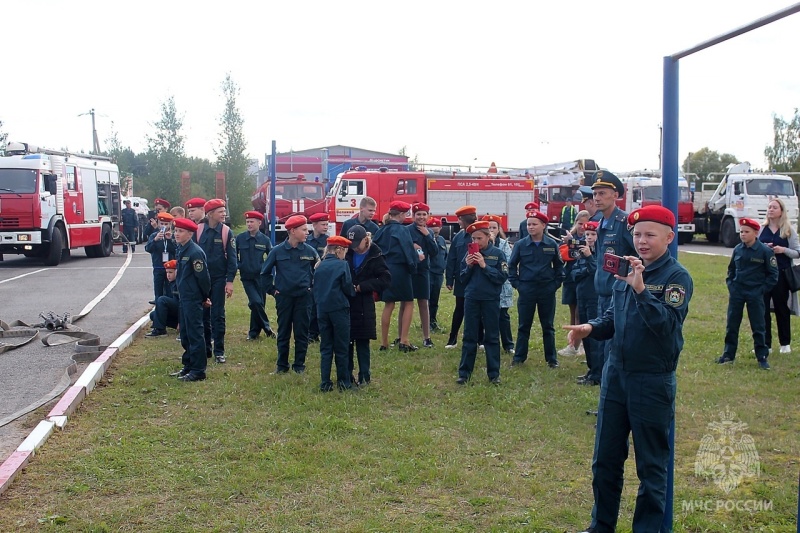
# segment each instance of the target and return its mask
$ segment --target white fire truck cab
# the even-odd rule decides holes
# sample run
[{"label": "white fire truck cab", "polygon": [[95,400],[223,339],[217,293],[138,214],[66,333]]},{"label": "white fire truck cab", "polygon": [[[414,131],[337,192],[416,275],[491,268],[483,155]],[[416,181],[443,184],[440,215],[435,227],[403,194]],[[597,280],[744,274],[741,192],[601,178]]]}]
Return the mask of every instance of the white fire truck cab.
[{"label": "white fire truck cab", "polygon": [[87,255],[91,257],[109,256],[113,247],[113,235],[118,227],[121,208],[118,166],[107,157],[50,150],[23,143],[12,142],[7,145],[4,156],[0,157],[0,260],[3,254],[23,254],[28,257],[42,258],[47,266],[55,266],[73,249],[84,247]]}]

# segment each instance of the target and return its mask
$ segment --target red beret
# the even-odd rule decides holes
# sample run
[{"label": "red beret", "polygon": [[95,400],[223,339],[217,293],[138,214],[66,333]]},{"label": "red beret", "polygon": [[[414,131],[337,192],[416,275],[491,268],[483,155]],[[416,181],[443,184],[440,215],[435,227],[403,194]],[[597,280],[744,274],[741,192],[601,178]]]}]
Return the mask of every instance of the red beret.
[{"label": "red beret", "polygon": [[156,216],[157,220],[161,221],[170,222],[174,220],[174,216],[169,213],[165,212],[161,213],[158,213]]},{"label": "red beret", "polygon": [[442,224],[440,219],[436,218],[429,218],[426,224],[429,227],[442,227]]},{"label": "red beret", "polygon": [[350,239],[340,236],[332,236],[327,238],[327,246],[334,246],[349,247],[351,243]]},{"label": "red beret", "polygon": [[639,222],[650,221],[659,223],[673,228],[675,225],[675,216],[669,209],[656,205],[649,205],[633,211],[628,217],[628,225],[632,226]]},{"label": "red beret", "polygon": [[414,204],[412,208],[413,213],[415,213],[419,211],[430,213],[430,206],[422,202],[421,202]]},{"label": "red beret", "polygon": [[407,212],[411,209],[411,205],[405,202],[399,200],[391,202],[389,207],[391,211],[392,210],[400,212]]},{"label": "red beret", "polygon": [[205,213],[208,213],[213,210],[221,207],[225,207],[226,205],[225,201],[221,199],[216,198],[210,200],[205,203],[204,208]]},{"label": "red beret", "polygon": [[526,213],[526,219],[529,218],[534,218],[538,219],[544,223],[545,225],[549,222],[547,216],[539,211],[535,211],[530,211]]},{"label": "red beret", "polygon": [[595,221],[589,221],[584,224],[584,230],[590,231],[594,231],[596,232],[599,226],[599,223]]},{"label": "red beret", "polygon": [[473,223],[468,226],[466,230],[468,234],[472,234],[476,231],[483,230],[487,232],[489,231],[489,221],[478,221]]},{"label": "red beret", "polygon": [[463,206],[456,210],[455,212],[456,216],[471,215],[476,215],[478,209],[474,206],[468,205],[467,206]]},{"label": "red beret", "polygon": [[249,218],[253,219],[264,220],[264,215],[261,213],[257,211],[246,211],[244,214],[245,219]]},{"label": "red beret", "polygon": [[326,213],[315,213],[308,218],[308,221],[312,223],[316,222],[329,221],[329,215]]},{"label": "red beret", "polygon": [[502,219],[500,216],[487,214],[487,215],[482,216],[480,220],[490,222],[495,222],[499,225],[503,224],[502,223]]},{"label": "red beret", "polygon": [[163,206],[167,209],[171,208],[171,204],[166,200],[160,198],[156,198],[154,202],[154,205],[159,205],[159,204]]},{"label": "red beret", "polygon": [[293,215],[286,220],[285,224],[285,228],[288,230],[294,229],[307,224],[307,220],[305,216],[301,215]]},{"label": "red beret", "polygon": [[189,219],[185,218],[175,218],[174,223],[175,227],[187,230],[192,232],[196,232],[198,228],[194,222]]},{"label": "red beret", "polygon": [[177,267],[177,260],[173,259],[164,263],[163,265],[165,269],[176,269]]},{"label": "red beret", "polygon": [[526,212],[531,211],[538,211],[540,208],[540,204],[537,202],[530,202],[526,204],[524,208]]},{"label": "red beret", "polygon": [[186,207],[189,208],[201,208],[205,206],[206,200],[202,198],[197,197],[191,199],[186,202]]},{"label": "red beret", "polygon": [[747,226],[753,229],[757,232],[761,230],[761,226],[758,221],[750,218],[740,218],[739,221],[740,226]]}]

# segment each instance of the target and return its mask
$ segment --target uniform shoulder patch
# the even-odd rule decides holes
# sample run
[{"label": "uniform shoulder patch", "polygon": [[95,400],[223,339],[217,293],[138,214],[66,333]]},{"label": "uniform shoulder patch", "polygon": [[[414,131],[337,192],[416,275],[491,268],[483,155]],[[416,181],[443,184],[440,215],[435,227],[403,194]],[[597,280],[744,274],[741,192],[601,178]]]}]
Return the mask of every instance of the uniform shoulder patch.
[{"label": "uniform shoulder patch", "polygon": [[770,266],[775,267],[777,267],[777,263],[776,258],[774,255],[770,257]]},{"label": "uniform shoulder patch", "polygon": [[681,285],[677,284],[671,284],[666,287],[664,293],[664,297],[666,302],[670,305],[674,307],[680,307],[684,303],[686,292],[685,288]]},{"label": "uniform shoulder patch", "polygon": [[193,267],[196,272],[201,272],[203,271],[205,267],[204,263],[202,259],[197,259],[193,261]]}]

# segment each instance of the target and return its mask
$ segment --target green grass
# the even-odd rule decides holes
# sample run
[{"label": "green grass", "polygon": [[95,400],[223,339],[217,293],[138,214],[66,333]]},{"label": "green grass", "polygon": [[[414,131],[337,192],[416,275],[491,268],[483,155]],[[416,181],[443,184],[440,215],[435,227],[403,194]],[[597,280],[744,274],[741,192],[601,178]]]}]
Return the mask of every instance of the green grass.
[{"label": "green grass", "polygon": [[[84,402],[62,433],[54,434],[0,502],[0,531],[316,531],[573,531],[589,524],[592,502],[590,470],[595,418],[584,413],[596,406],[598,387],[576,387],[574,377],[586,370],[579,358],[561,358],[562,368],[550,371],[544,363],[540,341],[534,342],[528,363],[512,370],[504,354],[501,387],[489,386],[480,352],[473,381],[465,388],[455,385],[459,352],[442,349],[447,337],[435,335],[436,349],[407,354],[373,351],[373,384],[356,392],[319,393],[318,349],[312,346],[306,375],[271,375],[277,359],[273,340],[244,343],[249,316],[239,282],[228,306],[228,364],[210,365],[208,381],[186,385],[166,375],[179,367],[179,347],[173,336],[155,340],[141,339],[119,356],[106,379]],[[797,405],[800,389],[800,335],[797,318],[792,319],[796,353],[772,356],[773,372],[759,371],[750,350],[749,328],[744,323],[737,364],[720,367],[712,362],[721,353],[727,295],[723,280],[727,258],[683,254],[681,258],[694,276],[695,291],[685,329],[686,345],[680,361],[675,479],[675,531],[795,531],[800,422]],[[694,476],[694,462],[701,440],[727,406],[746,424],[760,455],[761,473],[726,495],[712,481]],[[685,511],[682,500],[770,500],[771,511]],[[619,531],[629,531],[637,484],[632,456],[627,465]],[[444,293],[441,322],[449,324],[453,298]],[[567,322],[566,306],[559,306],[557,324]],[[421,332],[414,325],[411,340],[421,343]],[[558,346],[564,346],[565,335],[558,331]],[[276,318],[272,301],[268,316]]]}]

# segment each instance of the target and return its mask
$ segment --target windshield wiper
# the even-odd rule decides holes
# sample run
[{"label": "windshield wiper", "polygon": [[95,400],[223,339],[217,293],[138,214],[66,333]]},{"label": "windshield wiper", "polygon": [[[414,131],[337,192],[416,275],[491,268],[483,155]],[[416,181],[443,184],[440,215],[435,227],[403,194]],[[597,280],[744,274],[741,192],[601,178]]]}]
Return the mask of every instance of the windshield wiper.
[{"label": "windshield wiper", "polygon": [[16,196],[21,198],[22,196],[21,194],[11,189],[5,188],[0,188],[0,191],[6,191],[18,195]]}]

